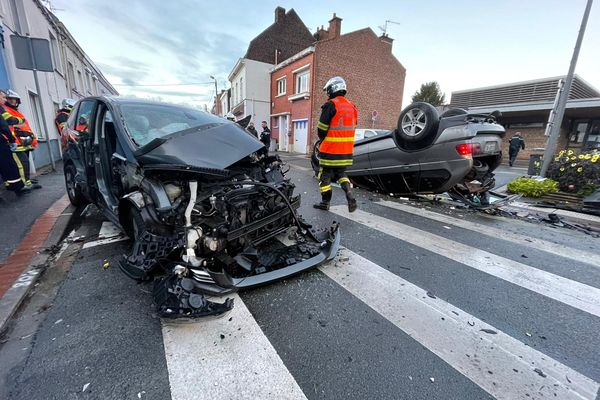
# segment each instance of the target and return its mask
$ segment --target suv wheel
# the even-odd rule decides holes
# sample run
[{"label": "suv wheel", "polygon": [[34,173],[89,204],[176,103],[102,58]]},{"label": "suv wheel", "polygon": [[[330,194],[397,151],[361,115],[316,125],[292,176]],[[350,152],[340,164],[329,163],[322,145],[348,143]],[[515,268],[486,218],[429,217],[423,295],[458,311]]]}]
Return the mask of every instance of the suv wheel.
[{"label": "suv wheel", "polygon": [[75,206],[80,206],[89,203],[88,201],[82,193],[76,182],[76,171],[75,167],[71,163],[65,167],[64,172],[65,181],[66,189],[70,202]]},{"label": "suv wheel", "polygon": [[405,141],[414,143],[423,141],[436,133],[439,122],[439,115],[437,111],[431,104],[423,102],[417,102],[408,106],[402,111],[398,120],[397,131],[400,138]]}]

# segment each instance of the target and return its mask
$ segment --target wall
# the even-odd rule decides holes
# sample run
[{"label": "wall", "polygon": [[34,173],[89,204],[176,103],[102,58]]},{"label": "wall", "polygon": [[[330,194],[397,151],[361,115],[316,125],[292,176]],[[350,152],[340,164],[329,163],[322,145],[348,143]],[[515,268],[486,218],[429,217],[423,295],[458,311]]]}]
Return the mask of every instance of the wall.
[{"label": "wall", "polygon": [[[545,148],[547,140],[547,136],[544,136],[545,128],[541,127],[537,128],[510,128],[506,129],[506,134],[503,140],[502,146],[503,148],[503,161],[508,162],[509,153],[508,151],[510,138],[518,132],[520,132],[525,142],[525,150],[521,150],[517,156],[517,160],[521,160],[528,161],[533,149],[541,149]],[[567,129],[561,127],[561,132],[557,147],[558,150],[566,148],[568,138]],[[539,150],[535,152],[539,154]]]},{"label": "wall", "polygon": [[311,129],[312,140],[316,140],[316,124],[320,115],[320,107],[327,99],[321,89],[329,78],[337,75],[341,76],[346,80],[348,87],[347,98],[355,103],[358,109],[359,118],[358,123],[359,128],[372,128],[371,113],[375,109],[379,115],[374,128],[391,129],[395,127],[401,110],[406,70],[391,53],[392,44],[381,39],[369,28],[339,36],[335,38],[317,42],[315,54],[315,71],[313,83],[313,99]]},{"label": "wall", "polygon": [[[314,74],[314,53],[311,53],[290,63],[271,73],[271,99],[272,101],[271,114],[290,113],[290,127],[289,144],[294,143],[293,120],[308,119],[309,133],[308,137],[310,138],[311,115],[312,99],[313,94],[312,90],[313,86],[312,82]],[[294,96],[295,88],[295,76],[294,71],[309,64],[309,71],[310,75],[308,99],[304,98],[291,101],[289,96]],[[285,95],[277,96],[277,80],[285,76],[286,78],[286,91]],[[274,122],[275,117],[271,118],[270,126],[273,126],[272,135],[274,139],[279,140],[279,129]],[[293,145],[288,148],[294,152]]]},{"label": "wall", "polygon": [[252,114],[252,120],[255,124],[258,128],[262,120],[269,120],[270,102],[270,75],[269,70],[274,65],[257,61],[246,59],[246,70],[245,87],[246,115]]}]

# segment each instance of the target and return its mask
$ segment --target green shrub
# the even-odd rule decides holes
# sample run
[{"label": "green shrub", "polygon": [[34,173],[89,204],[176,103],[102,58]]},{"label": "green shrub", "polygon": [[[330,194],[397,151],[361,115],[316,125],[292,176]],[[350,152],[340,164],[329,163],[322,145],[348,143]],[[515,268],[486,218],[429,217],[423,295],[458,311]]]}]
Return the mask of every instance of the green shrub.
[{"label": "green shrub", "polygon": [[514,180],[507,185],[508,190],[512,193],[517,193],[527,197],[537,198],[549,193],[557,192],[559,188],[558,182],[550,179],[539,180],[531,178],[519,178]]},{"label": "green shrub", "polygon": [[592,153],[584,153],[577,155],[571,150],[561,150],[555,157],[548,170],[547,177],[552,179],[558,181],[560,189],[567,192],[574,192],[579,194],[583,194],[594,191],[591,189],[600,186],[600,155]]}]

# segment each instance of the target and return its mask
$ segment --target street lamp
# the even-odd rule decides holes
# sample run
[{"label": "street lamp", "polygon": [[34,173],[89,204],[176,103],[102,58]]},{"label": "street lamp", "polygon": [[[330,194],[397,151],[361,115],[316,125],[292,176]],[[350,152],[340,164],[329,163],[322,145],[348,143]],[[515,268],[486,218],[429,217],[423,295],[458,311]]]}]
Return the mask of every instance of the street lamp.
[{"label": "street lamp", "polygon": [[211,75],[210,78],[214,80],[215,88],[215,106],[214,104],[215,114],[217,111],[215,110],[217,110],[218,92],[217,81],[215,77]]}]

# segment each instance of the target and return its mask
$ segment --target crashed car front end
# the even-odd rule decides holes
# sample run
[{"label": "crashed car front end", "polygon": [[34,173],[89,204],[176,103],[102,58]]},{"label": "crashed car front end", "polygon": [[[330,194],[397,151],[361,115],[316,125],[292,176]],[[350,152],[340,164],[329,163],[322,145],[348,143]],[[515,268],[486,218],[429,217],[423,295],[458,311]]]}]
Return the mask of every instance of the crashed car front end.
[{"label": "crashed car front end", "polygon": [[224,169],[184,165],[151,163],[143,168],[141,186],[138,191],[128,194],[127,200],[137,208],[144,220],[145,232],[136,237],[132,253],[122,259],[121,268],[128,276],[140,280],[147,280],[160,275],[154,290],[154,299],[163,318],[193,318],[224,313],[234,306],[229,299],[224,304],[213,303],[205,299],[203,294],[218,295],[279,280],[312,268],[336,255],[340,239],[337,223],[324,230],[315,230],[295,212],[300,205],[300,196],[294,196],[294,184],[286,179],[280,158],[254,152]]}]

